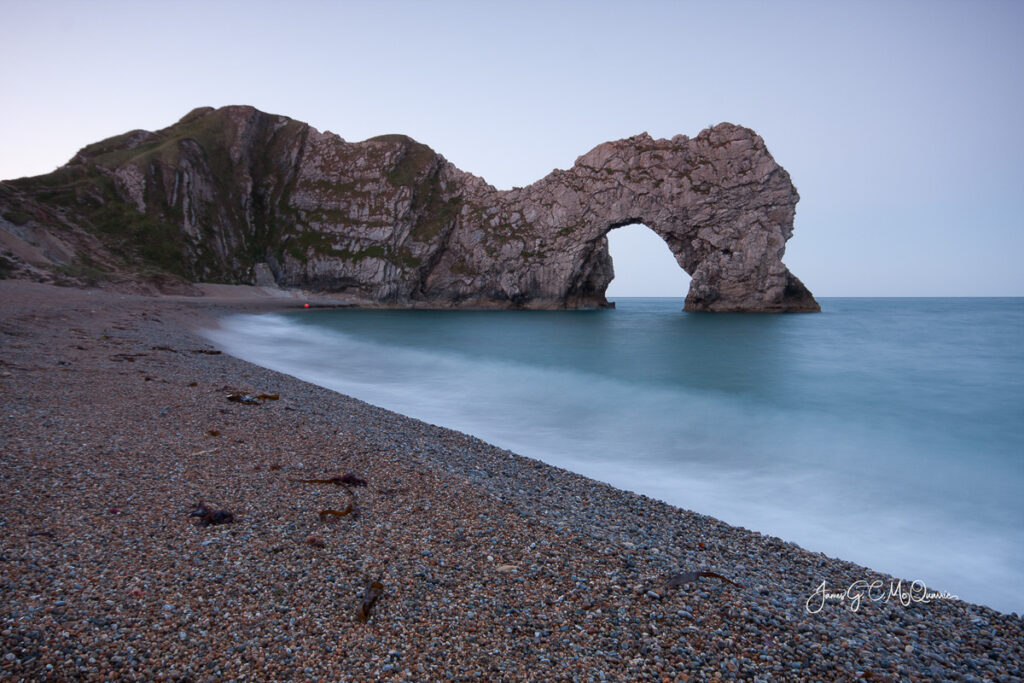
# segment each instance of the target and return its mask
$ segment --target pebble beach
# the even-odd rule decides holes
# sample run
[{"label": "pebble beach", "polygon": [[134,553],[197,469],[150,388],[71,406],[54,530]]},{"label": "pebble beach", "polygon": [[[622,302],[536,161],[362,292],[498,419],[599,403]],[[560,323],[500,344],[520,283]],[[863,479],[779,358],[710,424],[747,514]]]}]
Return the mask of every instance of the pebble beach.
[{"label": "pebble beach", "polygon": [[224,288],[206,297],[152,296],[0,280],[0,675],[4,680],[341,681],[525,680],[548,681],[852,681],[1024,681],[1024,622],[940,592],[915,591],[912,577],[893,577],[515,455],[465,434],[411,419],[231,357],[215,348],[197,332],[224,315],[303,306],[301,298],[274,298],[255,288]]}]

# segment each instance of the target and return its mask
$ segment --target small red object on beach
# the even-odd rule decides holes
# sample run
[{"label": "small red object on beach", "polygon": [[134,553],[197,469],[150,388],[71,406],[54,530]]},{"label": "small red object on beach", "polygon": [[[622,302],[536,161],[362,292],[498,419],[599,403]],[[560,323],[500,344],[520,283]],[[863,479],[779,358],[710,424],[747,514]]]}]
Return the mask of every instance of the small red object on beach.
[{"label": "small red object on beach", "polygon": [[304,308],[309,308],[309,304],[307,303],[305,303],[304,306]]}]

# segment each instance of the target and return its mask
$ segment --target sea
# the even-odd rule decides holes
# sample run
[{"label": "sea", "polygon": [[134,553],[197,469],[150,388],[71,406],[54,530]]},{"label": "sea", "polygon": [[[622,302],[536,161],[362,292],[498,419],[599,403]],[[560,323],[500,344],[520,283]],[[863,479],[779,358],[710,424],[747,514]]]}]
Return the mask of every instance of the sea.
[{"label": "sea", "polygon": [[822,313],[791,315],[684,313],[680,298],[619,298],[615,309],[583,311],[304,310],[292,313],[229,316],[204,334],[227,353],[412,417],[471,434],[500,447],[820,552],[1006,612],[1024,613],[1024,298],[821,298]]}]

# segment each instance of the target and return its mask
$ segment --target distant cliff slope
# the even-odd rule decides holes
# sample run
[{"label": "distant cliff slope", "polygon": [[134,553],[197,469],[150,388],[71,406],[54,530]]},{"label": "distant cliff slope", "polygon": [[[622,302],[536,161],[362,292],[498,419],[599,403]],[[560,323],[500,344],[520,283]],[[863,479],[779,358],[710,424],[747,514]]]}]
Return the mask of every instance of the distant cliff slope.
[{"label": "distant cliff slope", "polygon": [[819,311],[810,291],[781,263],[799,197],[786,171],[773,161],[761,138],[749,129],[723,123],[690,137],[655,140],[645,134],[597,146],[567,170],[556,170],[530,186],[503,192],[457,168],[426,146],[399,134],[353,143],[300,122],[243,106],[197,109],[161,132],[133,131],[83,148],[67,165],[48,175],[0,182],[0,275],[85,281],[124,278],[168,283],[193,281],[265,284],[339,293],[357,302],[392,306],[570,308],[603,306],[613,272],[606,234],[616,227],[640,221],[661,236],[693,281],[684,306],[691,311]]}]

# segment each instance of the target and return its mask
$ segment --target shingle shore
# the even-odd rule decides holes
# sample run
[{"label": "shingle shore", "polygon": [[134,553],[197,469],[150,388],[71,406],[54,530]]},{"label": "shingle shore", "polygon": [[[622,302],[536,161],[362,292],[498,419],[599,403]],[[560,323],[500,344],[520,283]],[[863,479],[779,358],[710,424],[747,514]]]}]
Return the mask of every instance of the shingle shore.
[{"label": "shingle shore", "polygon": [[[895,581],[884,575],[518,456],[457,432],[422,423],[219,353],[191,329],[224,313],[281,304],[152,298],[3,281],[0,292],[0,672],[6,680],[581,680],[1021,680],[1024,643],[1022,619],[953,599],[903,605],[897,600],[828,601],[820,612],[808,613],[807,600],[821,584],[838,593],[857,581]],[[199,501],[234,514],[231,524],[202,526],[190,515]],[[384,586],[363,624],[357,612],[371,580]],[[301,482],[347,474],[366,480],[365,488]],[[703,570],[722,575],[703,577],[673,588],[665,585],[674,573]],[[230,393],[279,395],[256,406],[227,400]],[[342,510],[354,499],[355,514],[320,517],[321,510]]]}]

